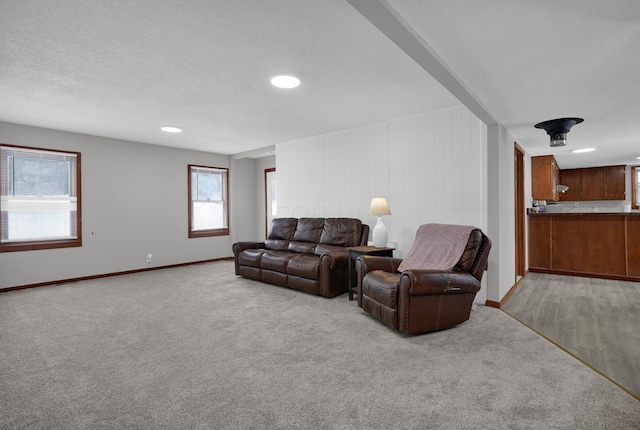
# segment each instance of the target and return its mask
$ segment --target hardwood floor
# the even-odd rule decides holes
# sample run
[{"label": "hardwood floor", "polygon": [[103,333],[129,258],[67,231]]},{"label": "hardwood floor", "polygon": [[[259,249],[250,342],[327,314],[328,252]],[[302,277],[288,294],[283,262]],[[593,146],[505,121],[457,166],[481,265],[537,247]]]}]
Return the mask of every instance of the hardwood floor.
[{"label": "hardwood floor", "polygon": [[610,379],[635,397],[640,400],[640,282],[620,281],[536,273],[529,273],[501,309],[538,332]]}]

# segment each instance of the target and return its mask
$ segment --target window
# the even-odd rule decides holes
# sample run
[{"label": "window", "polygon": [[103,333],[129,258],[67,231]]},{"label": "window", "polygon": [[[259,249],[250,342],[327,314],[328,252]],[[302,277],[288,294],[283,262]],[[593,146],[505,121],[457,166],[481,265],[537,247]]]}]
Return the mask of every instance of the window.
[{"label": "window", "polygon": [[228,210],[228,169],[202,166],[188,165],[189,177],[189,238],[210,236],[229,235]]},{"label": "window", "polygon": [[632,166],[631,170],[632,186],[632,209],[640,209],[640,166]]},{"label": "window", "polygon": [[81,246],[80,163],[80,153],[31,148],[2,144],[0,148],[0,252],[17,251]]}]

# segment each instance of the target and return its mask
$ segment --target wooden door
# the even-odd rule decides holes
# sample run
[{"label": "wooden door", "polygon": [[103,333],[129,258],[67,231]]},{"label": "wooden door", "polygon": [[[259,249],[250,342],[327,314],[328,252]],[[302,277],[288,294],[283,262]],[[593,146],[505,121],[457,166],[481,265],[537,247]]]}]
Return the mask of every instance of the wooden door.
[{"label": "wooden door", "polygon": [[277,189],[276,168],[269,168],[264,170],[265,190],[265,240],[268,236],[268,230],[272,220],[277,214]]},{"label": "wooden door", "polygon": [[514,143],[515,191],[515,236],[516,240],[515,247],[515,270],[516,278],[525,276],[526,267],[525,254],[526,247],[525,232],[525,203],[524,180],[524,152],[515,141]]}]

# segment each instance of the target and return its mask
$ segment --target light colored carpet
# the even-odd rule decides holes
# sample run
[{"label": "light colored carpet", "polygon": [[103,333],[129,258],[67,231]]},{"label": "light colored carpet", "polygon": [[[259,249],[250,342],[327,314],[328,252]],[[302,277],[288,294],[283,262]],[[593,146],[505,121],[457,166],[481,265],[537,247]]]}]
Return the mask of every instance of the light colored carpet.
[{"label": "light colored carpet", "polygon": [[469,321],[453,329],[414,337],[404,336],[373,320],[345,296],[327,299],[234,276],[232,262],[219,262],[26,290],[0,293],[0,429],[410,429],[640,429],[640,403],[627,393],[500,310],[479,306]]}]

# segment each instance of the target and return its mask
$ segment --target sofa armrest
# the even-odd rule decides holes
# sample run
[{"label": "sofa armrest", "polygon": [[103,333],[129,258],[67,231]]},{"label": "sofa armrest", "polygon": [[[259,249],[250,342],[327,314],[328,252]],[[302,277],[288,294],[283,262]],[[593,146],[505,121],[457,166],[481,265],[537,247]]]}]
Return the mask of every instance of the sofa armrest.
[{"label": "sofa armrest", "polygon": [[[402,272],[402,278],[406,278],[400,281],[400,290],[406,290],[407,294],[411,296],[426,295],[442,295],[468,293],[475,294],[480,288],[480,282],[474,277],[470,273],[464,272],[429,270],[410,269]],[[399,291],[402,296],[406,291]],[[407,277],[409,282],[404,282]]]},{"label": "sofa armrest", "polygon": [[237,242],[233,244],[232,249],[235,256],[236,256],[241,252],[246,249],[261,249],[265,248],[265,242],[245,241],[247,242]]},{"label": "sofa armrest", "polygon": [[342,266],[346,266],[348,262],[348,254],[346,250],[344,251],[323,251],[319,256],[323,266],[325,265],[324,261],[328,261],[328,268],[331,269]]},{"label": "sofa armrest", "polygon": [[239,254],[243,251],[249,249],[265,249],[265,242],[246,241],[248,242],[237,242],[232,245],[232,249],[234,256],[235,275],[239,275],[240,273]]}]

